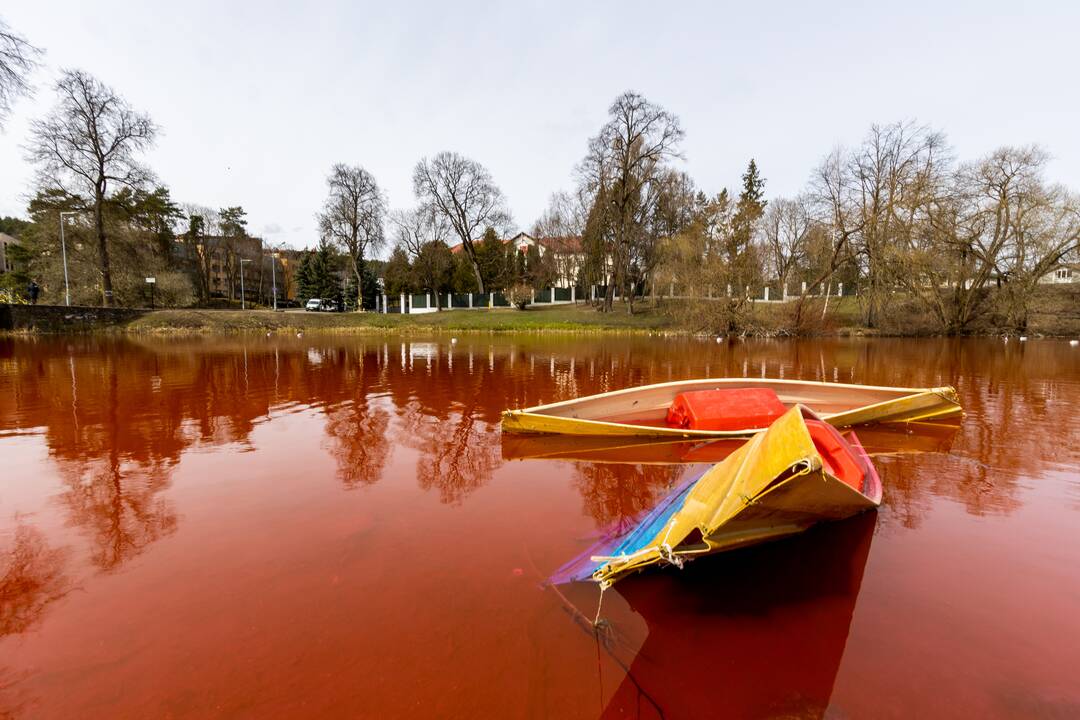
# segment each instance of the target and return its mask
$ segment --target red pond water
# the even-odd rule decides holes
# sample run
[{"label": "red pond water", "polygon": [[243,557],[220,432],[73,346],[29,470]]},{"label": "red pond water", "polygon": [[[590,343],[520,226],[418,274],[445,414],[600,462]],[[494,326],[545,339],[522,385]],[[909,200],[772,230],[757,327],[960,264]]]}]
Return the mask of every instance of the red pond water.
[{"label": "red pond water", "polygon": [[[1063,342],[865,340],[722,344],[651,339],[442,338],[428,342],[393,338],[261,339],[215,341],[1,340],[0,353],[0,716],[44,718],[329,717],[1078,717],[1080,713],[1080,352]],[[649,382],[702,376],[765,376],[908,386],[956,385],[968,414],[960,428],[864,432],[886,487],[882,510],[781,542],[630,578],[605,597],[601,636],[584,629],[596,608],[595,587],[541,588],[541,580],[613,523],[628,524],[667,492],[688,466],[613,463],[621,454],[500,438],[499,411]],[[561,448],[563,459],[521,458]],[[640,460],[679,458],[670,448]]]}]

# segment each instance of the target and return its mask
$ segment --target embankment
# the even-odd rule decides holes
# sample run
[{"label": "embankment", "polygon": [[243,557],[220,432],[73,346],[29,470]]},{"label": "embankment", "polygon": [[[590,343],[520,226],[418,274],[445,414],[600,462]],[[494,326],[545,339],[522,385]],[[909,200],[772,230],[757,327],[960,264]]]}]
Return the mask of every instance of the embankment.
[{"label": "embankment", "polygon": [[148,311],[140,309],[75,306],[21,305],[0,304],[0,331],[47,334],[93,332],[127,326]]}]

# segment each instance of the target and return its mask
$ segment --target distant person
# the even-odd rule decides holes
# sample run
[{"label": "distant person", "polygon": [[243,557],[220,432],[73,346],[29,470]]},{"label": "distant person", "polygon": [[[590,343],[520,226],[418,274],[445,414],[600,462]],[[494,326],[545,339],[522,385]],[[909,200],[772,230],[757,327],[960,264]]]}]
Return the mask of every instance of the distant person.
[{"label": "distant person", "polygon": [[40,292],[40,287],[35,281],[31,281],[28,285],[27,290],[28,296],[32,305],[36,305]]}]

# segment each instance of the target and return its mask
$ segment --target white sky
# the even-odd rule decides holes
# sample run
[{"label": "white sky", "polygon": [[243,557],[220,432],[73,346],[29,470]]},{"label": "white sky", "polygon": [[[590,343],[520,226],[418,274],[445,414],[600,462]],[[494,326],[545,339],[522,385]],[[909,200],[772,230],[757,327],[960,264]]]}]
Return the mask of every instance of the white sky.
[{"label": "white sky", "polygon": [[334,161],[362,165],[374,174],[396,208],[412,205],[411,169],[419,158],[445,149],[458,151],[486,164],[507,196],[518,227],[527,229],[543,209],[551,192],[572,186],[574,168],[617,93],[632,88],[680,115],[686,130],[685,168],[708,193],[736,184],[750,156],[757,158],[770,197],[798,193],[821,157],[835,144],[856,144],[872,124],[911,118],[945,132],[960,158],[973,158],[1004,144],[1041,143],[1054,157],[1048,176],[1080,190],[1079,3],[994,2],[818,3],[721,3],[595,2],[490,4],[466,2],[383,3],[157,2],[4,0],[0,14],[11,27],[47,50],[36,99],[19,101],[0,138],[0,215],[23,215],[33,175],[23,151],[29,120],[49,110],[57,68],[78,67],[93,73],[154,119],[164,131],[147,160],[178,201],[219,207],[240,204],[248,211],[250,232],[300,248],[317,241],[313,217],[325,194],[324,176]]}]

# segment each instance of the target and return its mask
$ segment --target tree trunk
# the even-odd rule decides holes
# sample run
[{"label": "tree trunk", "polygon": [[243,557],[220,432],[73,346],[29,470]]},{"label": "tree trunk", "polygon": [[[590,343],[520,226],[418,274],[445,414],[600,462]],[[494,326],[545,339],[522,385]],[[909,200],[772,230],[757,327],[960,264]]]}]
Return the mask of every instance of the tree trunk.
[{"label": "tree trunk", "polygon": [[96,193],[94,210],[95,220],[95,226],[99,248],[100,270],[102,281],[103,303],[105,307],[113,307],[113,293],[109,255],[103,216],[104,193],[100,190]]},{"label": "tree trunk", "polygon": [[479,266],[474,253],[469,253],[470,260],[474,273],[478,288],[478,292],[481,294],[486,293]]},{"label": "tree trunk", "polygon": [[353,269],[357,284],[357,312],[363,312],[363,299],[362,276],[359,261],[358,262],[354,256],[353,263]]}]

